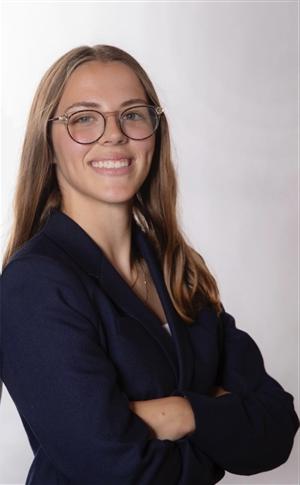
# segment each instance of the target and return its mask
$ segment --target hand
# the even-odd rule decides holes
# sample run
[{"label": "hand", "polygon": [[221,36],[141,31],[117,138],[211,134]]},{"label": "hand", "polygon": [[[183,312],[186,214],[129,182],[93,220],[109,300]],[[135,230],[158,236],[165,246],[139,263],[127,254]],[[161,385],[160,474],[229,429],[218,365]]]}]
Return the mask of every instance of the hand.
[{"label": "hand", "polygon": [[219,386],[213,386],[211,390],[209,395],[212,397],[219,397],[226,394],[230,393],[230,392],[225,390],[223,387]]},{"label": "hand", "polygon": [[161,440],[165,440],[165,439],[173,441],[181,438],[187,434],[194,431],[196,426],[192,408],[188,400],[179,396],[170,396],[170,397],[141,401],[132,401],[129,406],[131,410],[141,418],[150,428],[154,437]]}]

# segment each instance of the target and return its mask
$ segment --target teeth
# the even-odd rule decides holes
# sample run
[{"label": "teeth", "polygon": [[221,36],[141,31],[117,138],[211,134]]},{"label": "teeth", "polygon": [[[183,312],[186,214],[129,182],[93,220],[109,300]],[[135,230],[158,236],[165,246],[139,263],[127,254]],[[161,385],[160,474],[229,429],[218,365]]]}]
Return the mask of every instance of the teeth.
[{"label": "teeth", "polygon": [[125,167],[129,166],[129,159],[120,159],[122,160],[115,161],[111,160],[101,161],[92,161],[91,164],[93,167],[102,168],[116,168]]}]

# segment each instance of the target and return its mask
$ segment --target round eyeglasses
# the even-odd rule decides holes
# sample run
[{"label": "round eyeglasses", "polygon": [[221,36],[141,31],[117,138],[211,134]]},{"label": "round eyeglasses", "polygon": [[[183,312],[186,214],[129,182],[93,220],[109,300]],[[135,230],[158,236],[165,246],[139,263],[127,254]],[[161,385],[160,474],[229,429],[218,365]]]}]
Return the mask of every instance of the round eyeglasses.
[{"label": "round eyeglasses", "polygon": [[123,111],[119,111],[102,113],[93,109],[86,109],[77,111],[70,114],[65,114],[50,119],[47,121],[60,121],[65,123],[70,137],[76,142],[82,144],[90,144],[96,142],[103,136],[106,125],[106,119],[108,115],[118,115],[119,126],[122,133],[127,137],[134,140],[143,140],[149,138],[157,130],[163,110],[160,106],[142,105],[129,107]]}]

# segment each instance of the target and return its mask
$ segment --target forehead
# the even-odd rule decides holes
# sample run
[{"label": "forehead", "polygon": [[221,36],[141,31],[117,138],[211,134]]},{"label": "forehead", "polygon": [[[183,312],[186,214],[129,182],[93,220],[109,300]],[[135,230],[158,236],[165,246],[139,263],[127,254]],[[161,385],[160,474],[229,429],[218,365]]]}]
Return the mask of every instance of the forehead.
[{"label": "forehead", "polygon": [[128,66],[118,61],[104,63],[100,61],[90,61],[81,65],[72,73],[65,86],[59,105],[63,109],[70,105],[79,101],[93,101],[108,109],[115,109],[123,102],[131,98],[141,97],[146,100],[147,96],[141,83],[134,71]]}]

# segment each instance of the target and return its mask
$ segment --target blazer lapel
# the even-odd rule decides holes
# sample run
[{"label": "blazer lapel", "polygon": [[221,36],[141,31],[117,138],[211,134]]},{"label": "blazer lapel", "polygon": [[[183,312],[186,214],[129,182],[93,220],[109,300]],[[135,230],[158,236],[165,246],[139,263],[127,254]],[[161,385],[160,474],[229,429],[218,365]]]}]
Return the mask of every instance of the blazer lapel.
[{"label": "blazer lapel", "polygon": [[174,341],[178,362],[179,371],[178,388],[180,390],[189,389],[192,383],[194,364],[193,353],[186,324],[180,317],[176,311],[173,305],[166,286],[164,280],[162,271],[160,267],[158,259],[152,246],[145,233],[135,224],[134,238],[135,237],[140,251],[148,265],[151,275],[162,303],[171,331]]},{"label": "blazer lapel", "polygon": [[72,219],[58,209],[52,209],[48,219],[42,231],[63,248],[84,271],[97,278],[103,291],[126,313],[142,324],[146,330],[160,345],[171,365],[177,378],[179,390],[189,389],[192,382],[193,372],[193,352],[185,322],[181,320],[174,308],[168,293],[156,253],[146,235],[134,220],[132,224],[132,236],[140,252],[147,264],[166,315],[172,336],[163,329],[157,316],[140,300],[120,274],[110,262],[101,249],[83,229]]},{"label": "blazer lapel", "polygon": [[179,372],[176,351],[172,339],[162,327],[160,322],[156,315],[145,305],[133,291],[119,273],[105,256],[102,259],[99,277],[98,277],[101,288],[114,303],[118,307],[128,315],[139,322],[145,329],[158,343],[168,359],[172,367],[177,380]]}]

